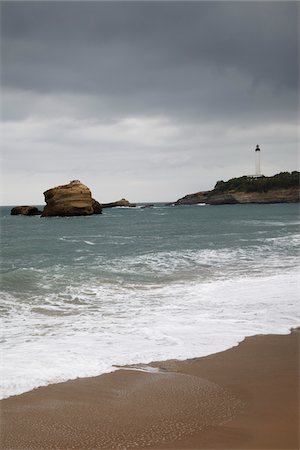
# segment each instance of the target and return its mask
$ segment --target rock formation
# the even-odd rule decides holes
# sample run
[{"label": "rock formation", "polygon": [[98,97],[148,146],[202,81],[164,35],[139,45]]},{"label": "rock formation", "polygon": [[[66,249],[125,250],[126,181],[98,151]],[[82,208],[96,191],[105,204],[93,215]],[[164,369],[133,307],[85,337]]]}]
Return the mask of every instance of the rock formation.
[{"label": "rock formation", "polygon": [[54,216],[73,216],[90,215],[94,213],[93,202],[90,189],[78,180],[74,180],[68,184],[55,187],[44,192],[46,205],[42,214],[43,217]]},{"label": "rock formation", "polygon": [[69,184],[57,186],[44,192],[44,194],[46,205],[42,211],[39,211],[35,206],[19,206],[12,208],[11,215],[15,215],[19,214],[26,215],[42,215],[42,217],[57,216],[76,216],[97,214],[101,214],[103,208],[120,207],[135,207],[136,205],[123,198],[115,202],[103,204],[101,204],[92,197],[90,189],[78,180],[72,180]]},{"label": "rock formation", "polygon": [[189,194],[179,199],[175,202],[175,205],[189,205],[201,203],[206,203],[207,197],[210,191],[203,191],[192,194]]},{"label": "rock formation", "polygon": [[92,199],[93,214],[102,214],[102,207],[100,203],[94,199]]},{"label": "rock formation", "polygon": [[223,193],[221,194],[214,194],[208,197],[205,203],[207,204],[214,205],[231,204],[235,204],[240,203],[237,199],[234,193]]},{"label": "rock formation", "polygon": [[238,203],[242,204],[249,203],[265,204],[272,203],[294,203],[299,202],[300,198],[299,188],[289,188],[283,189],[271,189],[266,192],[233,192],[225,194],[213,194],[208,198],[207,203],[212,205],[227,204]]},{"label": "rock formation", "polygon": [[260,204],[275,203],[294,203],[300,201],[300,174],[296,171],[290,172],[282,172],[270,177],[262,176],[256,177],[248,176],[244,176],[230,179],[225,182],[221,180],[217,182],[213,190],[209,191],[200,192],[188,195],[176,201],[175,205],[202,203],[213,205],[256,203]]},{"label": "rock formation", "polygon": [[178,205],[191,205],[199,203],[204,203],[212,205],[255,203],[259,204],[278,203],[295,203],[300,201],[300,195],[299,188],[292,187],[292,188],[271,189],[266,192],[250,192],[232,191],[221,193],[214,193],[214,191],[209,191],[205,192],[205,196],[201,196],[202,192],[188,195],[178,200],[173,204]]},{"label": "rock formation", "polygon": [[11,209],[11,215],[22,215],[31,216],[36,215],[40,215],[43,213],[37,207],[33,206],[16,206]]},{"label": "rock formation", "polygon": [[123,199],[120,200],[115,202],[102,204],[101,205],[102,208],[122,207],[136,207],[136,204],[131,203],[127,200],[123,198]]}]

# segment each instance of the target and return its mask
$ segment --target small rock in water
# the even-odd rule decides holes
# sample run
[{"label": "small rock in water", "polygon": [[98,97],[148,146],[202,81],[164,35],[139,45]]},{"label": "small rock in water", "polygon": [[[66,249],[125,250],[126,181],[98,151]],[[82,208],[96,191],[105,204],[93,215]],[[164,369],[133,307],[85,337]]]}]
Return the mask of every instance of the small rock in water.
[{"label": "small rock in water", "polygon": [[40,215],[43,213],[37,207],[33,206],[16,206],[11,209],[11,215],[24,215],[29,216],[36,215]]}]

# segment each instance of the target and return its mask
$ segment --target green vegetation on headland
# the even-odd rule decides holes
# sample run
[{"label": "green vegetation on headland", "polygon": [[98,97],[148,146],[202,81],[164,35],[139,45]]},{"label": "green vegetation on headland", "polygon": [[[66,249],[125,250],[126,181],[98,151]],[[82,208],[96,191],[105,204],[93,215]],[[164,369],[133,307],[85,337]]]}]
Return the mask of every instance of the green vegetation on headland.
[{"label": "green vegetation on headland", "polygon": [[272,189],[283,189],[295,187],[299,187],[300,181],[300,174],[297,170],[292,172],[282,172],[273,176],[269,177],[264,176],[258,177],[243,176],[241,177],[229,179],[229,180],[225,182],[221,180],[217,182],[214,188],[209,194],[219,194],[233,191],[238,192],[267,192]]}]

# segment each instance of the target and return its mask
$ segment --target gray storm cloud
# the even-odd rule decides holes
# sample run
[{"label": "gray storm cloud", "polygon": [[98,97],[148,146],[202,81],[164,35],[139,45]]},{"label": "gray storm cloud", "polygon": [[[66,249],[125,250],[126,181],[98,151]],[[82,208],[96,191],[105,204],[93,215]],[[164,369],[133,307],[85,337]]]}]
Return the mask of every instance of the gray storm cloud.
[{"label": "gray storm cloud", "polygon": [[4,143],[3,172],[6,186],[15,186],[2,201],[12,203],[23,201],[41,202],[43,189],[78,177],[91,187],[100,200],[106,201],[126,195],[133,201],[172,200],[190,191],[211,188],[217,179],[251,173],[253,162],[252,150],[258,142],[262,146],[263,168],[267,175],[283,170],[294,170],[297,163],[298,73],[299,30],[298,17],[299,5],[295,2],[3,2],[2,7],[2,83]]}]

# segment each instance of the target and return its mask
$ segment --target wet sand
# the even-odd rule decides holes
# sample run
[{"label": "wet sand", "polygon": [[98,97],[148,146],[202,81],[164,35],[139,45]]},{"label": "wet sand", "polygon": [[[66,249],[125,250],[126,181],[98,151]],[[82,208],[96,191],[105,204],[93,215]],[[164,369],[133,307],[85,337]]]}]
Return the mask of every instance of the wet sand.
[{"label": "wet sand", "polygon": [[[1,401],[1,449],[92,449],[96,448],[117,449],[143,448],[160,449],[299,449],[299,401],[298,366],[300,333],[297,329],[289,335],[267,335],[247,338],[238,346],[223,352],[206,357],[182,361],[168,361],[152,363],[153,372],[125,368],[109,374],[52,385]],[[138,365],[134,369],[144,369]]]}]

